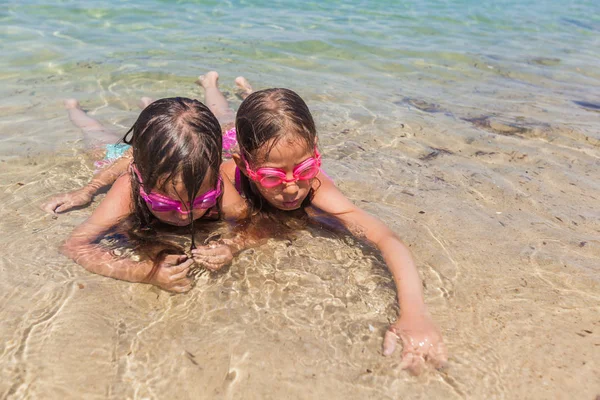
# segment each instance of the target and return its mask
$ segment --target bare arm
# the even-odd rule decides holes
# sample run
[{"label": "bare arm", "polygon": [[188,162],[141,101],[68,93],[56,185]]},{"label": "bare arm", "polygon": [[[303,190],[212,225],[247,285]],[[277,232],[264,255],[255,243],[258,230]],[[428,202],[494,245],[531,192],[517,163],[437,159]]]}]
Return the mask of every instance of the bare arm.
[{"label": "bare arm", "polygon": [[423,297],[422,284],[413,259],[407,246],[381,221],[356,206],[344,196],[328,177],[320,173],[318,177],[321,183],[313,198],[312,205],[342,222],[355,236],[365,238],[380,250],[393,277],[398,291],[398,301],[403,314],[421,314],[427,311]]},{"label": "bare arm", "polygon": [[[128,216],[131,212],[131,192],[130,177],[128,173],[118,179],[101,203],[89,218],[75,229],[61,248],[61,252],[91,272],[117,279],[133,282],[144,282],[152,269],[153,265],[152,261],[135,261],[128,258],[117,258],[111,254],[109,249],[94,243],[97,238]],[[194,261],[184,256],[169,256],[163,263],[151,283],[166,289],[179,292],[190,290],[192,281],[187,278],[188,269]]]},{"label": "bare arm", "polygon": [[127,172],[129,165],[133,159],[132,149],[130,148],[119,158],[110,165],[96,173],[91,180],[85,187],[93,196],[102,188],[112,184],[121,176]]},{"label": "bare arm", "polygon": [[81,188],[70,192],[57,195],[53,197],[41,205],[42,209],[50,213],[58,213],[67,211],[75,207],[87,205],[91,202],[94,196],[101,189],[112,184],[122,175],[127,172],[127,169],[132,158],[132,151],[130,148],[123,156],[116,160],[110,165],[94,175],[89,183]]},{"label": "bare arm", "polygon": [[144,265],[144,263],[136,263],[128,259],[118,259],[113,256],[108,249],[94,243],[95,240],[130,214],[131,201],[129,193],[130,187],[129,176],[124,176],[116,182],[107,195],[89,218],[80,225],[76,227],[62,247],[60,251],[91,272],[119,279],[135,282],[140,282],[150,271],[151,265]]},{"label": "bare arm", "polygon": [[223,179],[223,194],[220,199],[221,203],[221,209],[224,219],[238,221],[247,218],[249,215],[249,211],[247,203],[244,198],[242,198],[235,188],[227,173],[227,163],[223,163],[220,172]]},{"label": "bare arm", "polygon": [[401,338],[404,344],[403,361],[406,366],[416,373],[420,370],[420,358],[429,358],[435,365],[442,365],[446,359],[445,349],[442,339],[429,314],[423,298],[422,283],[412,256],[408,248],[383,222],[357,207],[342,194],[325,174],[321,173],[317,176],[321,183],[313,198],[312,205],[342,222],[354,235],[365,238],[379,249],[393,277],[397,291],[398,301],[401,311],[401,316],[390,328],[386,335],[384,342],[384,355],[390,355],[394,350],[397,337]]}]

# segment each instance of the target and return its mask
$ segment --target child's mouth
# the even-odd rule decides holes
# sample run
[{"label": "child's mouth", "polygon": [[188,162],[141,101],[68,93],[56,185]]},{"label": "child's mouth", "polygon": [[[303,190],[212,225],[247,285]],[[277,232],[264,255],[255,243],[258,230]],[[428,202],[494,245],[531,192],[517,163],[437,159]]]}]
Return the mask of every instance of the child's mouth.
[{"label": "child's mouth", "polygon": [[299,202],[298,198],[297,200],[291,201],[285,201],[282,203],[285,208],[294,208],[298,206]]}]

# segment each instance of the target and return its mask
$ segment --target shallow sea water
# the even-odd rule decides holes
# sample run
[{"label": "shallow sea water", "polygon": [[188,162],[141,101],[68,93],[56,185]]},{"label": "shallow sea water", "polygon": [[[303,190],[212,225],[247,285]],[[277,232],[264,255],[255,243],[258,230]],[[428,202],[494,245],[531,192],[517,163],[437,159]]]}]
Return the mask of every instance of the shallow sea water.
[{"label": "shallow sea water", "polygon": [[[419,4],[365,1],[351,5],[340,2],[213,2],[138,0],[127,2],[48,2],[36,0],[7,5],[0,13],[3,57],[0,61],[0,304],[0,393],[3,398],[72,398],[395,399],[464,398],[591,399],[600,394],[600,212],[600,151],[599,94],[600,7],[594,2],[518,2],[426,1]],[[193,83],[197,75],[213,69],[219,71],[221,87],[236,109],[233,78],[244,74],[256,89],[283,85],[295,90],[306,100],[317,122],[325,169],[349,198],[389,224],[412,249],[424,281],[426,301],[445,338],[450,354],[449,368],[414,377],[399,369],[399,356],[381,356],[382,334],[398,313],[392,279],[377,252],[341,233],[313,225],[290,240],[279,239],[242,253],[223,273],[202,277],[188,295],[172,295],[149,286],[95,276],[59,254],[58,246],[103,198],[100,194],[91,206],[52,218],[37,207],[48,196],[84,185],[92,175],[91,160],[85,154],[78,129],[71,125],[61,104],[65,97],[77,97],[88,112],[113,130],[124,133],[135,120],[139,97],[202,96]]]}]

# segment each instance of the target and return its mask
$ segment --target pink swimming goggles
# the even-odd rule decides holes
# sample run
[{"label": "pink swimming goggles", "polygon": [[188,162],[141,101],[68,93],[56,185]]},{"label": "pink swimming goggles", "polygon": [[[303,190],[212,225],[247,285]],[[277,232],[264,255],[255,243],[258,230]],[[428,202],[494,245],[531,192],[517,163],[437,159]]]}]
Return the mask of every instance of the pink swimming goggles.
[{"label": "pink swimming goggles", "polygon": [[192,207],[189,207],[189,203],[183,204],[182,202],[160,194],[152,192],[148,194],[143,187],[143,182],[140,174],[135,165],[131,164],[131,167],[137,178],[140,184],[140,194],[150,209],[157,212],[162,212],[177,211],[182,214],[186,215],[191,213],[193,209],[208,209],[215,206],[219,197],[222,193],[221,187],[222,185],[222,178],[219,176],[216,189],[211,190],[195,198]]},{"label": "pink swimming goggles", "polygon": [[287,179],[287,174],[283,169],[267,167],[260,168],[255,171],[251,169],[249,164],[246,159],[242,157],[245,163],[247,175],[250,179],[261,184],[264,188],[272,188],[284,183],[295,182],[302,180],[309,180],[314,178],[319,174],[321,163],[321,156],[316,147],[315,148],[315,156],[307,159],[295,167],[293,171],[293,179]]}]

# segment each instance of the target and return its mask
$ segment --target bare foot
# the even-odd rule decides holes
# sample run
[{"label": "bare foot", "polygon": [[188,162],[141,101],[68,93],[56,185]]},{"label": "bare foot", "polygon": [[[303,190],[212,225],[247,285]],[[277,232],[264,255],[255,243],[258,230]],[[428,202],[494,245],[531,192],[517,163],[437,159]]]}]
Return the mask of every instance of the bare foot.
[{"label": "bare foot", "polygon": [[138,104],[139,108],[143,110],[144,109],[149,105],[154,102],[154,99],[153,99],[149,97],[141,97],[140,101]]},{"label": "bare foot", "polygon": [[210,87],[217,87],[219,75],[216,71],[210,71],[204,75],[200,75],[196,81],[195,83],[201,86],[205,89],[209,88]]},{"label": "bare foot", "polygon": [[253,89],[247,80],[247,79],[242,76],[240,76],[235,79],[235,83],[238,88],[238,94],[244,99],[250,95],[253,91]]},{"label": "bare foot", "polygon": [[81,107],[77,99],[74,98],[64,99],[64,105],[65,109],[69,110],[70,109],[81,109]]}]

